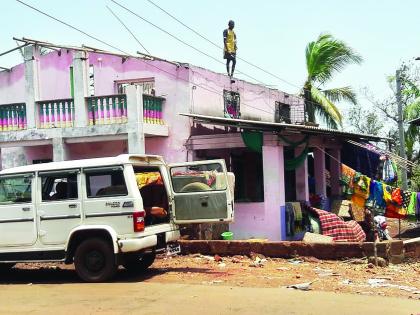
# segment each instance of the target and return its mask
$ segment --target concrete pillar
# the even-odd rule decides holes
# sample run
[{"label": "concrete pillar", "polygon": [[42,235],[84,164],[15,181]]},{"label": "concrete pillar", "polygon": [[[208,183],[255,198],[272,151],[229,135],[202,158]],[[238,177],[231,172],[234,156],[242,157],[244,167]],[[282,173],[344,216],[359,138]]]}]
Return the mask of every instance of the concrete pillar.
[{"label": "concrete pillar", "polygon": [[316,184],[315,190],[316,194],[326,196],[327,191],[326,190],[326,186],[325,165],[325,155],[324,151],[325,151],[323,148],[319,149],[318,148],[314,148],[314,164],[315,186]]},{"label": "concrete pillar", "polygon": [[340,184],[341,172],[341,153],[340,149],[336,148],[334,149],[329,150],[329,154],[331,155],[330,159],[330,163],[331,191],[331,195],[335,197],[341,195],[341,188]]},{"label": "concrete pillar", "polygon": [[145,154],[145,140],[143,128],[143,97],[142,90],[137,86],[131,85],[126,88],[127,104],[127,116],[128,144],[128,153],[133,154]]},{"label": "concrete pillar", "polygon": [[74,91],[74,116],[75,114],[74,121],[75,127],[86,127],[88,124],[88,116],[87,112],[86,99],[84,98],[88,96],[88,66],[87,52],[82,51],[78,51],[74,53],[73,62],[72,67],[73,65]]},{"label": "concrete pillar", "polygon": [[67,158],[67,147],[63,139],[64,138],[58,137],[52,139],[53,153],[53,161],[56,162],[61,161],[65,161]]},{"label": "concrete pillar", "polygon": [[265,236],[274,241],[283,240],[286,238],[285,231],[285,200],[284,177],[284,150],[283,146],[275,144],[266,144],[265,141],[262,149],[263,163],[264,191],[264,203],[265,211],[264,220],[266,224],[265,230],[267,234]]},{"label": "concrete pillar", "polygon": [[39,47],[34,45],[31,45],[24,47],[25,78],[25,96],[26,110],[27,128],[30,129],[36,128],[37,124],[37,113],[36,102],[40,99],[39,78],[39,67],[38,63],[39,53]]},{"label": "concrete pillar", "polygon": [[[296,186],[296,196],[297,200],[302,201],[309,201],[309,195],[308,174],[308,162],[307,158],[306,158],[302,165],[295,170]],[[304,147],[297,147],[295,150],[295,156],[299,156],[304,149]]]}]

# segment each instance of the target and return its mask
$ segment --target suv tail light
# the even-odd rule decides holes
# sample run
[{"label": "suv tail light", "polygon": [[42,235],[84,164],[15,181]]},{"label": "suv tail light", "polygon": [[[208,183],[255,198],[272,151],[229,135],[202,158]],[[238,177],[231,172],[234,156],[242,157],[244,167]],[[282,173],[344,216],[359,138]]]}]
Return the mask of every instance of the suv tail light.
[{"label": "suv tail light", "polygon": [[145,227],[145,211],[137,211],[133,213],[133,224],[134,232],[140,232],[144,231]]}]

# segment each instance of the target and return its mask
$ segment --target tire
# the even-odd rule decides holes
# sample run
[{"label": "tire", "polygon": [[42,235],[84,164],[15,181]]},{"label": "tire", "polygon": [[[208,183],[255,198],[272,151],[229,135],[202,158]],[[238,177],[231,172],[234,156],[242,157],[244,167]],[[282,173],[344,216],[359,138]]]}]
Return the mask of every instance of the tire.
[{"label": "tire", "polygon": [[0,263],[0,273],[8,272],[15,264],[16,263]]},{"label": "tire", "polygon": [[115,261],[115,256],[111,244],[103,239],[99,238],[92,238],[84,241],[77,247],[74,258],[74,263],[77,274],[83,280],[87,282],[104,282],[111,279],[115,275],[118,266]]},{"label": "tire", "polygon": [[131,272],[141,273],[147,270],[153,263],[155,261],[156,255],[155,253],[148,253],[143,255],[134,254],[128,255],[123,259],[125,260],[123,264],[124,268]]},{"label": "tire", "polygon": [[212,190],[212,188],[206,184],[201,182],[194,182],[186,185],[179,191],[182,192],[193,192],[208,191]]}]

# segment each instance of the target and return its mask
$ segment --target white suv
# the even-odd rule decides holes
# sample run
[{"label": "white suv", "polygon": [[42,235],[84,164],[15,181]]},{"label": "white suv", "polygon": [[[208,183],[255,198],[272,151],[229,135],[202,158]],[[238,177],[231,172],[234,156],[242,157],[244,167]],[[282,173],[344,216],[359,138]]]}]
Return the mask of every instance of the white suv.
[{"label": "white suv", "polygon": [[153,263],[156,251],[166,248],[167,244],[177,240],[180,235],[177,224],[212,222],[231,222],[233,218],[233,179],[231,173],[227,174],[224,160],[201,161],[170,165],[165,164],[161,157],[149,155],[122,155],[115,157],[79,160],[30,165],[0,171],[0,269],[6,270],[18,262],[60,261],[70,264],[74,262],[76,271],[80,278],[89,282],[99,282],[108,280],[114,275],[119,264],[130,270],[144,270]]}]

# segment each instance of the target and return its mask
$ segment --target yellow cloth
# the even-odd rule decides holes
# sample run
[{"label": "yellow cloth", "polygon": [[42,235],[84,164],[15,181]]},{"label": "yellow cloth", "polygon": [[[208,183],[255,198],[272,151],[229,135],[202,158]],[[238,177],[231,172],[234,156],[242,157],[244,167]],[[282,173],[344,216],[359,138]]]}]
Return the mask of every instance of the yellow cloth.
[{"label": "yellow cloth", "polygon": [[360,179],[361,182],[362,180],[367,188],[368,189],[362,189],[358,182],[354,184],[354,193],[352,197],[352,203],[358,206],[359,207],[364,207],[367,199],[369,198],[369,191],[370,183],[371,179],[368,177],[364,175],[361,176],[364,177]]},{"label": "yellow cloth", "polygon": [[159,172],[147,172],[143,173],[135,173],[137,185],[139,189],[143,188],[143,187],[152,183],[161,184],[162,182],[161,176]]},{"label": "yellow cloth", "polygon": [[392,187],[388,185],[384,184],[382,184],[383,186],[383,198],[387,205],[388,204],[392,202],[392,197],[391,195],[392,191]]},{"label": "yellow cloth", "polygon": [[236,38],[234,31],[229,29],[227,29],[227,33],[226,44],[227,52],[230,53],[236,53],[236,49],[235,44],[236,41],[235,36]]}]

